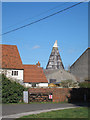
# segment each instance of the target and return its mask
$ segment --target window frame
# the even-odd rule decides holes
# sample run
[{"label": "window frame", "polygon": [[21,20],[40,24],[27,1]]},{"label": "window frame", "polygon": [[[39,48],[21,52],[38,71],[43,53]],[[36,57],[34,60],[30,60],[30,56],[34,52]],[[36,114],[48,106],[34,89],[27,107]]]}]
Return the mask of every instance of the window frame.
[{"label": "window frame", "polygon": [[12,76],[18,76],[18,71],[12,71]]}]

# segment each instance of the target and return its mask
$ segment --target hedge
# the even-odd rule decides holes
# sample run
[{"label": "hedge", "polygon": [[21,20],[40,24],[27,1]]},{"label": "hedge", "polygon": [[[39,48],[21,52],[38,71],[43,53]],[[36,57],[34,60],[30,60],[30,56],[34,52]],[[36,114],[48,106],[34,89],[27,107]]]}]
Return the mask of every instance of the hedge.
[{"label": "hedge", "polygon": [[[22,101],[23,97],[23,91],[28,89],[26,89],[26,88],[18,83],[16,83],[16,82],[5,77],[6,76],[2,74],[2,103],[18,103]],[[0,78],[1,80],[1,76]]]}]

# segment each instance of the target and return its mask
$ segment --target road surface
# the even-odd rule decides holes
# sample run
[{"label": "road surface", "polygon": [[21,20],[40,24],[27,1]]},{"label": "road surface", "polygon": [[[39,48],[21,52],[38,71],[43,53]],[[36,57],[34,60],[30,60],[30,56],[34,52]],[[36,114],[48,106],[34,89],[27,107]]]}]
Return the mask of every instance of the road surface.
[{"label": "road surface", "polygon": [[71,104],[65,103],[66,104],[62,103],[64,104],[56,103],[46,103],[42,104],[3,104],[2,107],[2,115],[4,116],[9,115],[22,113],[35,111],[42,110],[46,110],[60,108],[73,107],[77,106],[75,104]]}]

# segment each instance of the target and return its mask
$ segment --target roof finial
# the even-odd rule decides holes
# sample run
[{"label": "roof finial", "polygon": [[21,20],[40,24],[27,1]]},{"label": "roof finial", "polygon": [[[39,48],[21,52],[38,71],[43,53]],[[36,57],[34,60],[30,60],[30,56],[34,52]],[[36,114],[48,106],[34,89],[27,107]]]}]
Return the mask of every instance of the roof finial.
[{"label": "roof finial", "polygon": [[57,44],[57,40],[56,40],[53,46],[54,47],[58,47]]}]

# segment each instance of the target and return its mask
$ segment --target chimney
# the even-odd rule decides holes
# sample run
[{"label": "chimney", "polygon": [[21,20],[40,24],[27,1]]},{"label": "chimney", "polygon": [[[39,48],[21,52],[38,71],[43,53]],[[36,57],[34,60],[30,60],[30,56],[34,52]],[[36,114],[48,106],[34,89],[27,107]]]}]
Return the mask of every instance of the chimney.
[{"label": "chimney", "polygon": [[38,60],[38,63],[35,64],[39,67],[40,67],[40,62]]}]

